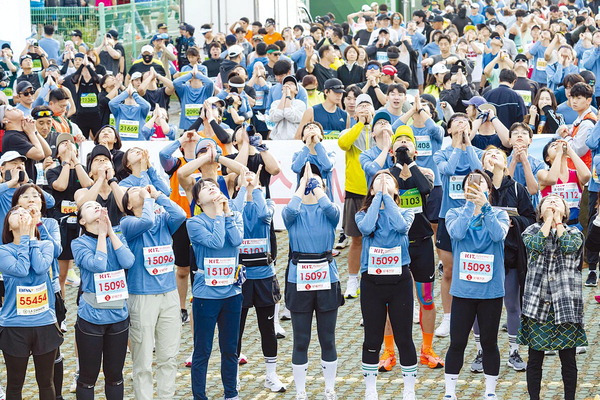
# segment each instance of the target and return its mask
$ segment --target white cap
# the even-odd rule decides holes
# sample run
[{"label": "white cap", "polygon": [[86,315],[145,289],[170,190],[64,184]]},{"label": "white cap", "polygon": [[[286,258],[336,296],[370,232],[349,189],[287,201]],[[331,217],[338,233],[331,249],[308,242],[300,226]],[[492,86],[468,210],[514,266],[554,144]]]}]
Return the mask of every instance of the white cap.
[{"label": "white cap", "polygon": [[563,5],[559,7],[559,11],[564,12],[568,12],[569,9],[565,6]]},{"label": "white cap", "polygon": [[479,9],[480,7],[481,6],[477,3],[472,3],[471,6],[472,8],[476,8]]},{"label": "white cap", "polygon": [[28,160],[26,156],[22,155],[16,151],[6,151],[0,158],[0,165],[2,165],[6,163],[7,162],[12,161],[19,158],[24,161]]},{"label": "white cap", "polygon": [[432,74],[436,74],[445,73],[449,72],[444,62],[440,62],[436,64],[435,64],[432,69]]},{"label": "white cap", "polygon": [[134,72],[131,76],[131,80],[140,79],[142,78],[142,73],[138,71]]},{"label": "white cap", "polygon": [[236,57],[241,54],[242,54],[244,50],[242,46],[238,45],[233,45],[228,48],[228,53],[229,57]]},{"label": "white cap", "polygon": [[371,7],[368,5],[366,4],[362,6],[361,9],[362,12],[368,12],[372,11]]},{"label": "white cap", "polygon": [[151,53],[149,54],[154,54],[154,48],[150,45],[144,45],[141,49],[141,54],[145,53],[146,52]]},{"label": "white cap", "polygon": [[369,94],[363,93],[361,93],[356,99],[356,105],[358,105],[364,102],[368,102],[369,104],[373,105],[373,101]]}]

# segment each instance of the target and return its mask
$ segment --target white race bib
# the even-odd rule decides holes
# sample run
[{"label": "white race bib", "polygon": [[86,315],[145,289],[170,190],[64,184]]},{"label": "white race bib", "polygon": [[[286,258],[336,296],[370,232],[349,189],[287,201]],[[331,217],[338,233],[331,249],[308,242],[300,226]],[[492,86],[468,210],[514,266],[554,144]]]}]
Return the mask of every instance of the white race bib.
[{"label": "white race bib", "polygon": [[432,154],[432,146],[431,139],[429,135],[423,135],[421,136],[415,136],[416,145],[416,149],[418,154],[418,156],[431,156]]},{"label": "white race bib", "polygon": [[494,255],[490,254],[484,254],[465,252],[460,252],[459,271],[459,279],[471,282],[482,283],[488,282],[493,278]]},{"label": "white race bib", "polygon": [[94,274],[94,282],[96,294],[96,301],[99,303],[103,303],[116,300],[123,300],[128,298],[128,292],[127,283],[125,277],[125,271],[122,269],[119,270]]},{"label": "white race bib", "polygon": [[567,204],[569,208],[575,208],[579,207],[581,196],[581,192],[576,182],[570,182],[572,183],[556,184],[552,186],[552,193],[557,195],[564,199]]},{"label": "white race bib", "polygon": [[119,133],[122,138],[133,138],[137,139],[139,136],[139,121],[121,119],[119,123]]},{"label": "white race bib", "polygon": [[16,286],[16,303],[17,315],[28,316],[37,315],[49,310],[47,287],[46,283],[35,286]]},{"label": "white race bib", "polygon": [[463,188],[463,182],[466,175],[454,175],[450,176],[449,183],[449,197],[455,200],[465,200],[465,194]]},{"label": "white race bib", "polygon": [[174,268],[174,253],[171,245],[165,245],[161,246],[143,247],[144,262],[144,266],[148,273],[154,276],[172,272]]},{"label": "white race bib", "polygon": [[331,278],[329,272],[329,263],[326,261],[319,263],[309,263],[297,262],[296,281],[297,291],[308,291],[327,290],[331,288]]},{"label": "white race bib", "polygon": [[205,284],[212,287],[219,286],[226,286],[231,285],[235,282],[236,262],[236,257],[222,258],[213,258],[205,257],[204,260]]},{"label": "white race bib", "polygon": [[402,265],[401,248],[400,246],[392,248],[383,248],[371,246],[369,249],[368,274],[371,275],[402,275]]}]

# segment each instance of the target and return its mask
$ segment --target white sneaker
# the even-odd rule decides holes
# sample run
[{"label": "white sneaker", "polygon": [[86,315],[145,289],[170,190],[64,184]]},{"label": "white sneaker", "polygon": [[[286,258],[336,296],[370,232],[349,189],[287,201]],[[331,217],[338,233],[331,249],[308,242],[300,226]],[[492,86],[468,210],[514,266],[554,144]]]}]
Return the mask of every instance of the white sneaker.
[{"label": "white sneaker", "polygon": [[[66,319],[62,321],[60,325],[60,328],[63,333],[67,332],[67,328]],[[1,398],[0,400],[2,400]]]},{"label": "white sneaker", "polygon": [[366,390],[364,400],[378,400],[378,394],[376,390]]},{"label": "white sneaker", "polygon": [[411,390],[405,390],[403,393],[403,400],[414,400],[416,399],[415,394],[415,392]]},{"label": "white sneaker", "polygon": [[498,400],[497,396],[495,395],[497,394],[488,394],[483,397],[483,400]]},{"label": "white sneaker", "polygon": [[420,320],[420,307],[419,302],[415,300],[414,302],[413,317],[413,323],[415,324],[419,324]]},{"label": "white sneaker", "polygon": [[276,338],[279,339],[285,338],[286,334],[286,332],[281,326],[279,322],[280,321],[276,321],[275,320],[274,325],[276,336]]},{"label": "white sneaker", "polygon": [[185,364],[186,367],[191,368],[192,364],[193,350],[192,352],[188,358],[186,359]]},{"label": "white sneaker", "polygon": [[239,365],[243,365],[248,363],[248,358],[242,353],[241,352],[238,358],[238,363]]},{"label": "white sneaker", "polygon": [[268,389],[273,392],[277,392],[282,393],[286,391],[286,389],[285,385],[281,382],[279,378],[276,374],[271,374],[273,375],[266,375],[265,378],[264,387]]},{"label": "white sneaker", "polygon": [[281,313],[279,318],[283,321],[290,320],[291,320],[291,314],[289,310],[289,309],[286,308],[288,307],[284,307],[282,312]]},{"label": "white sneaker", "polygon": [[545,351],[544,354],[549,356],[553,355],[557,355],[559,353],[555,350],[548,350],[550,351]]},{"label": "white sneaker", "polygon": [[344,297],[348,299],[357,298],[359,293],[359,281],[358,277],[354,278],[355,277],[349,277],[347,283],[347,287],[345,292]]},{"label": "white sneaker", "polygon": [[74,269],[69,269],[67,276],[66,283],[70,285],[77,286],[79,286],[81,281],[79,277]]},{"label": "white sneaker", "polygon": [[72,382],[69,388],[69,392],[72,393],[76,393],[77,385],[78,373],[74,373],[72,376]]},{"label": "white sneaker", "polygon": [[345,234],[344,232],[341,232],[339,237],[338,241],[335,246],[336,249],[343,249],[346,247],[350,244],[350,240],[349,239]]},{"label": "white sneaker", "polygon": [[0,385],[0,400],[5,400],[6,395],[4,390],[3,386]]},{"label": "white sneaker", "polygon": [[449,336],[450,332],[450,318],[444,315],[443,319],[441,323],[435,331],[435,336],[440,337],[445,337]]},{"label": "white sneaker", "polygon": [[335,390],[332,390],[326,389],[324,393],[324,399],[327,400],[337,400],[337,396]]},{"label": "white sneaker", "polygon": [[587,352],[587,347],[583,346],[577,346],[576,349],[576,354],[583,354]]},{"label": "white sneaker", "polygon": [[457,397],[453,395],[445,395],[443,398],[443,400],[457,400]]},{"label": "white sneaker", "polygon": [[295,399],[298,400],[307,400],[308,398],[306,392],[297,392]]}]

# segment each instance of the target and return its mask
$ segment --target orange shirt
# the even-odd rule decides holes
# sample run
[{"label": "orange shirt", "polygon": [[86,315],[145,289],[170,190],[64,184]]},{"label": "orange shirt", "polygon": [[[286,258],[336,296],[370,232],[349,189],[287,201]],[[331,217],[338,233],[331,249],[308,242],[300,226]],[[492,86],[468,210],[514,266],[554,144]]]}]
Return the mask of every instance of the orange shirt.
[{"label": "orange shirt", "polygon": [[279,40],[283,40],[282,35],[278,32],[273,32],[275,33],[263,35],[263,41],[268,45],[273,44],[277,41]]}]

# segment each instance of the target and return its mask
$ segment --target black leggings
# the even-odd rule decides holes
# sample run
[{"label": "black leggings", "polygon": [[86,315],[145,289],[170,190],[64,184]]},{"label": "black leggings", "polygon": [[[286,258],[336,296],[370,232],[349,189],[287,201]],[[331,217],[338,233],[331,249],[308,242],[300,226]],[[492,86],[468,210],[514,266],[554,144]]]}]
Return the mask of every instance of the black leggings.
[{"label": "black leggings", "polygon": [[[260,331],[262,351],[264,357],[276,357],[278,346],[274,327],[275,309],[275,305],[263,307],[255,307],[257,317],[258,325]],[[238,343],[238,355],[241,354],[242,340],[245,325],[249,309],[250,308],[242,308],[240,329],[240,333]]]},{"label": "black leggings", "polygon": [[[296,365],[303,365],[309,362],[307,354],[311,338],[312,320],[313,312],[295,312],[291,311],[291,316],[293,332],[293,346],[292,363]],[[337,361],[337,353],[335,343],[335,331],[337,319],[337,308],[333,310],[321,312],[316,310],[317,332],[321,350],[321,360],[327,362]]]},{"label": "black leggings", "polygon": [[451,310],[450,333],[450,345],[446,355],[445,372],[449,374],[459,374],[464,362],[464,352],[467,345],[470,332],[476,317],[478,319],[483,357],[483,366],[485,375],[498,376],[500,364],[500,355],[497,343],[498,332],[503,302],[503,298],[489,299],[472,299],[453,297]]},{"label": "black leggings", "polygon": [[[577,381],[576,348],[559,350],[559,355],[561,363],[561,370],[564,386],[564,396],[565,400],[574,400],[576,391]],[[539,351],[529,348],[529,355],[526,372],[528,393],[529,391],[530,400],[540,400],[540,395],[542,372],[542,366],[545,354],[544,351]]]},{"label": "black leggings", "polygon": [[54,364],[54,374],[53,381],[57,400],[63,400],[62,393],[63,379],[64,371],[63,358],[60,352],[60,348],[58,348],[56,354]]},{"label": "black leggings", "polygon": [[[28,365],[29,357],[16,357],[3,352],[7,374],[6,400],[21,400],[23,387]],[[56,398],[53,382],[53,366],[56,353],[56,349],[48,353],[40,355],[34,355],[33,359],[35,367],[35,372],[39,395],[39,400],[55,400]]]},{"label": "black leggings", "polygon": [[365,272],[361,281],[361,308],[364,325],[364,339],[362,353],[362,362],[366,364],[377,364],[382,343],[383,343],[386,320],[388,313],[393,331],[394,339],[399,351],[400,364],[404,366],[414,366],[417,362],[415,346],[412,337],[413,313],[413,290],[412,279],[409,269],[405,267],[398,283],[390,284],[375,284]]},{"label": "black leggings", "polygon": [[102,364],[105,381],[105,399],[110,400],[122,400],[124,395],[123,376],[123,370],[127,349],[129,320],[107,325],[97,325],[78,318],[75,328],[75,336],[80,358],[80,367],[76,395],[77,400],[94,400],[94,388]]}]

